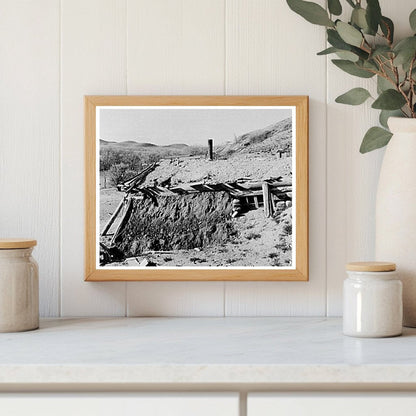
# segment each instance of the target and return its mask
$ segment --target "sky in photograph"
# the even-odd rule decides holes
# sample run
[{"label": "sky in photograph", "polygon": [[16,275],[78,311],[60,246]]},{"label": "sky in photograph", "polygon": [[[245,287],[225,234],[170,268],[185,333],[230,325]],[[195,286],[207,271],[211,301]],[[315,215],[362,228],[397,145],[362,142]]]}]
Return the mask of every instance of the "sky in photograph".
[{"label": "sky in photograph", "polygon": [[207,109],[183,108],[177,109],[159,107],[158,109],[128,108],[109,109],[105,108],[100,109],[100,139],[119,142],[129,140],[140,142],[148,142],[158,145],[166,145],[176,143],[184,143],[190,145],[206,145],[208,138],[212,138],[218,144],[232,140],[236,137],[254,130],[266,127],[291,116],[293,110],[281,108],[268,108],[250,109],[246,108],[224,109],[213,108]]}]

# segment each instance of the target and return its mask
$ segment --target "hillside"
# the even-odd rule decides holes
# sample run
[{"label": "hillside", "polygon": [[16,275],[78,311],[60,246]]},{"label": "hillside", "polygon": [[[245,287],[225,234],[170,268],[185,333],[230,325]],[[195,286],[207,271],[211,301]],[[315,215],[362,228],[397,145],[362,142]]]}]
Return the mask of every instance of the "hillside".
[{"label": "hillside", "polygon": [[234,142],[230,142],[219,148],[216,152],[220,155],[229,155],[237,152],[242,153],[246,153],[269,152],[274,153],[278,151],[291,152],[292,146],[292,120],[290,117],[279,122],[261,129],[249,132],[236,138]]},{"label": "hillside", "polygon": [[171,150],[175,150],[185,152],[189,149],[189,145],[182,143],[176,143],[168,145],[164,145],[160,146],[149,142],[138,142],[133,140],[123,141],[122,142],[108,141],[100,138],[100,146],[108,149],[121,150],[128,149],[134,151],[144,151],[149,150],[156,153],[159,149],[163,151],[167,149]]},{"label": "hillside", "polygon": [[[284,181],[292,181],[292,160],[290,156],[292,147],[292,120],[288,118],[265,128],[253,131],[237,137],[234,143],[230,143],[224,146],[214,149],[217,159],[210,161],[204,157],[198,158],[191,158],[183,157],[176,159],[167,159],[159,161],[157,168],[147,176],[145,185],[151,186],[155,183],[162,183],[167,181],[173,186],[183,183],[194,182],[204,182],[208,183],[223,182],[231,182],[243,178],[254,180],[262,180],[282,176]],[[281,159],[277,154],[280,150],[286,152]]]}]

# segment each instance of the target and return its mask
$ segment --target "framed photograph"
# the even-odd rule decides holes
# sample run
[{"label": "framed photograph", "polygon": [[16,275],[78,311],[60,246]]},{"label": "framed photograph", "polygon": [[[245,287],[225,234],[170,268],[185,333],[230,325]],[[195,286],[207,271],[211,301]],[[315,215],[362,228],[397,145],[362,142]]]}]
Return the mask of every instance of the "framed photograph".
[{"label": "framed photograph", "polygon": [[253,281],[259,280],[308,281],[308,96],[85,96],[86,187],[86,281],[232,280]]}]

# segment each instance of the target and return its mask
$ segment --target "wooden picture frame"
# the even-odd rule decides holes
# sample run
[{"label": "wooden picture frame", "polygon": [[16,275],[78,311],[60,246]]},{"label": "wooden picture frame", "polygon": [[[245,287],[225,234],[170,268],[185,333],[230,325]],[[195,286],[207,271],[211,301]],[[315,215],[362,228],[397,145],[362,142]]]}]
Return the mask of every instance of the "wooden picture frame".
[{"label": "wooden picture frame", "polygon": [[[85,96],[85,166],[86,184],[85,188],[86,208],[85,256],[85,281],[92,281],[222,281],[308,281],[308,275],[308,96],[303,96]],[[293,248],[292,260],[284,260],[291,265],[287,267],[281,265],[273,266],[238,266],[239,262],[249,261],[245,259],[250,257],[250,253],[246,250],[247,256],[243,255],[238,261],[234,258],[224,260],[231,263],[236,261],[237,266],[205,266],[197,262],[206,260],[202,254],[205,249],[189,248],[189,250],[195,250],[196,256],[189,257],[190,251],[180,250],[174,251],[172,256],[160,253],[169,253],[169,251],[149,251],[149,256],[156,256],[166,262],[179,262],[180,253],[183,258],[192,259],[193,264],[176,266],[146,267],[147,258],[137,257],[121,257],[119,262],[113,261],[114,257],[110,250],[116,251],[117,247],[108,246],[103,239],[112,237],[114,242],[114,236],[108,236],[107,232],[99,234],[99,227],[103,231],[99,221],[103,208],[107,202],[100,196],[107,188],[101,191],[100,182],[103,171],[106,176],[110,169],[114,176],[118,171],[115,167],[120,165],[113,164],[109,169],[100,158],[100,148],[104,146],[110,146],[109,149],[115,149],[119,146],[126,146],[127,141],[115,141],[107,140],[110,134],[104,139],[97,133],[104,134],[104,126],[109,131],[116,130],[123,119],[124,115],[131,117],[139,117],[147,125],[152,126],[156,129],[166,124],[163,117],[178,125],[180,117],[191,117],[190,114],[196,114],[198,118],[193,125],[198,127],[203,124],[204,128],[206,123],[198,120],[203,120],[204,114],[211,120],[209,126],[212,126],[214,130],[219,128],[214,115],[222,120],[226,120],[225,125],[229,122],[228,114],[237,117],[245,123],[247,119],[252,120],[269,117],[270,112],[275,110],[274,114],[279,115],[291,111],[290,128],[285,126],[287,134],[292,134],[290,142],[286,140],[286,150],[282,152],[278,145],[273,144],[273,151],[261,149],[267,149],[265,137],[269,134],[275,134],[275,130],[264,130],[266,136],[260,136],[261,129],[255,130],[254,135],[235,135],[234,141],[229,141],[218,150],[219,154],[213,161],[212,142],[211,148],[207,148],[207,157],[202,152],[202,145],[198,145],[197,151],[199,156],[192,156],[190,152],[183,156],[169,156],[156,162],[157,168],[153,164],[143,165],[145,169],[136,175],[130,172],[131,180],[125,180],[127,176],[123,177],[124,182],[118,185],[119,189],[125,192],[122,204],[116,209],[116,204],[112,205],[111,212],[106,213],[107,217],[105,219],[107,227],[113,217],[117,217],[121,206],[126,213],[130,208],[125,205],[134,206],[133,210],[142,209],[143,201],[148,205],[156,202],[154,209],[163,210],[160,206],[161,200],[165,204],[167,200],[157,195],[176,195],[181,198],[189,199],[192,191],[192,198],[197,198],[201,201],[205,198],[232,198],[232,207],[226,206],[229,217],[224,221],[228,223],[228,218],[237,217],[244,211],[238,203],[247,204],[247,210],[252,210],[251,215],[259,215],[255,208],[260,209],[277,223],[276,215],[283,211],[288,219],[289,214],[293,224],[287,224],[287,230],[292,229],[291,234],[287,234],[293,239],[285,246]],[[156,176],[161,163],[167,171],[164,165],[175,166],[176,172],[182,173],[180,166],[195,163],[191,166],[205,166],[210,157],[214,168],[221,162],[228,169],[228,160],[226,155],[231,152],[230,163],[239,160],[239,165],[245,166],[244,157],[251,163],[257,157],[256,168],[264,168],[267,163],[272,163],[273,168],[281,163],[286,162],[286,166],[292,166],[290,174],[291,182],[285,183],[281,176],[276,178],[272,177],[266,179],[258,177],[238,178],[235,182],[226,181],[220,182],[206,179],[202,182],[194,183],[195,177],[185,184],[178,179],[174,187],[170,182],[166,185],[167,179],[163,183],[154,178],[152,184],[147,173],[153,169],[152,175]],[[142,214],[138,217],[133,217],[130,212],[128,223],[132,230],[129,234],[124,230],[126,236],[134,232],[137,218],[143,218]],[[147,119],[149,113],[154,117],[161,113],[161,123],[157,122],[151,124]],[[241,237],[237,242],[233,240],[235,245],[242,244],[248,244],[249,233],[245,231],[245,238]],[[283,256],[287,251],[279,251],[278,254],[268,253],[267,261],[273,262],[273,257]],[[124,219],[119,219],[118,231],[114,232],[123,243],[127,241],[127,237],[121,238],[119,232],[122,223]],[[187,146],[187,144],[179,145],[157,145],[157,152],[161,148]],[[228,194],[223,190],[227,188],[238,187],[239,191],[232,191]],[[163,110],[164,112],[154,114],[144,110]],[[116,151],[106,150],[106,155],[118,155]],[[211,191],[222,188],[221,192],[204,194],[207,190]],[[276,159],[276,163],[268,161],[272,152]],[[258,244],[250,246],[258,248],[263,243],[260,236]],[[245,198],[236,197],[234,192],[240,192]],[[109,188],[109,195],[115,195],[115,189]],[[154,144],[140,143],[139,146],[155,146]],[[134,240],[135,247],[143,242]],[[246,189],[251,189],[250,185],[254,190],[251,195]],[[216,261],[212,254],[208,260]],[[212,250],[216,249],[215,244],[210,246]],[[128,214],[124,213],[120,216],[126,218]],[[235,110],[234,112],[222,113],[229,110]],[[257,189],[260,179],[262,186]],[[113,116],[117,124],[111,122]],[[182,200],[172,200],[176,204]],[[259,137],[265,141],[257,142]],[[108,228],[115,227],[113,222]],[[251,238],[256,239],[256,235],[252,234]],[[157,198],[152,198],[156,191]],[[279,157],[284,159],[277,163]],[[129,142],[133,147],[136,143]],[[153,218],[148,214],[149,221]],[[248,145],[243,140],[249,140]],[[130,266],[132,260],[135,266]],[[191,158],[198,159],[197,163]],[[129,151],[121,154],[133,153]],[[194,112],[185,112],[190,109]],[[158,132],[155,136],[163,134]],[[226,146],[231,146],[229,151]],[[260,149],[256,154],[255,149]],[[166,244],[164,239],[161,244]],[[140,253],[145,253],[142,248]],[[146,157],[150,158],[150,152]],[[207,174],[205,178],[211,178]],[[171,175],[167,180],[171,181]],[[294,201],[292,206],[290,200]],[[125,121],[129,125],[130,121]],[[252,145],[254,150],[250,150]],[[214,234],[209,234],[210,238]],[[246,146],[249,150],[242,147]]]}]

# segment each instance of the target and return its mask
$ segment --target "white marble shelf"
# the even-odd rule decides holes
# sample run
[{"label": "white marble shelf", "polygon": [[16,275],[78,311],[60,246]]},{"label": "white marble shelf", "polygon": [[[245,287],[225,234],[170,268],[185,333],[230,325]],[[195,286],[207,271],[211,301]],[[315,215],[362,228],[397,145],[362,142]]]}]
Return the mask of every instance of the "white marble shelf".
[{"label": "white marble shelf", "polygon": [[90,319],[64,319],[42,320],[40,330],[30,332],[0,335],[0,387],[59,383],[68,384],[92,384],[100,386],[143,385],[207,386],[212,385],[233,386],[242,385],[258,386],[325,385],[329,386],[354,384],[369,385],[404,385],[416,388],[416,330],[405,328],[403,337],[380,339],[357,339],[341,335],[341,320],[321,318],[130,318]]}]

